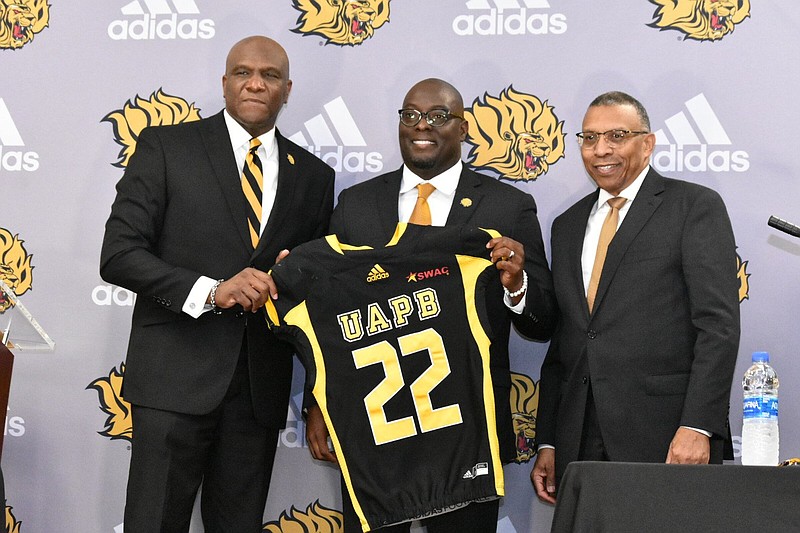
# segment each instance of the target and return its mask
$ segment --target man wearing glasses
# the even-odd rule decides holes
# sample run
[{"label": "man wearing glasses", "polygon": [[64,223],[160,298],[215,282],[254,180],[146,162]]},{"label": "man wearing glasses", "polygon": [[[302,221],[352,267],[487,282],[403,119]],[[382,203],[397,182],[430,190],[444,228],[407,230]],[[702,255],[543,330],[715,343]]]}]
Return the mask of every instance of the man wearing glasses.
[{"label": "man wearing glasses", "polygon": [[[518,189],[467,169],[461,162],[461,145],[468,133],[468,123],[463,119],[463,98],[453,86],[439,79],[426,79],[413,86],[407,94],[399,111],[399,140],[403,163],[401,168],[342,191],[331,220],[330,232],[336,234],[340,242],[356,245],[383,246],[390,240],[399,221],[438,226],[466,225],[497,230],[503,237],[489,240],[487,244],[499,274],[487,289],[487,309],[495,336],[490,352],[498,434],[502,461],[507,462],[515,457],[515,441],[510,410],[510,383],[508,345],[510,326],[512,321],[521,334],[537,340],[548,340],[553,330],[556,310],[551,280],[533,198]],[[424,520],[429,533],[459,531],[492,532],[496,530],[499,502],[472,503],[458,510]],[[336,462],[335,450],[330,452],[327,443],[328,433],[318,406],[308,409],[307,437],[312,455],[317,459]],[[356,514],[344,493],[345,532],[360,531]],[[410,522],[378,530],[382,532],[409,531]],[[426,202],[425,215],[420,218],[415,206]],[[415,461],[434,461],[433,457],[414,457]]]},{"label": "man wearing glasses", "polygon": [[555,503],[557,483],[572,460],[591,460],[701,464],[722,462],[724,440],[728,437],[727,414],[740,330],[735,242],[727,211],[719,194],[705,187],[660,176],[648,163],[656,141],[642,103],[622,92],[610,92],[597,97],[590,105],[577,135],[585,168],[599,188],[555,219],[552,229],[552,270],[561,319],[542,367],[537,422],[538,455],[530,477],[541,500]]}]

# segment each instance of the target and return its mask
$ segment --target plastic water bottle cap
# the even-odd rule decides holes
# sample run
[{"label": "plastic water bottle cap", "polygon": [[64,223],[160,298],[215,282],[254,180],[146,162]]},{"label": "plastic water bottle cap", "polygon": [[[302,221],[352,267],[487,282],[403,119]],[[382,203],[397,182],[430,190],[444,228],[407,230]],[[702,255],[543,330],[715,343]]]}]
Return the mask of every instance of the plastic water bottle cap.
[{"label": "plastic water bottle cap", "polygon": [[770,360],[768,352],[754,352],[752,355],[752,361],[753,363],[760,362],[764,362],[769,363]]}]

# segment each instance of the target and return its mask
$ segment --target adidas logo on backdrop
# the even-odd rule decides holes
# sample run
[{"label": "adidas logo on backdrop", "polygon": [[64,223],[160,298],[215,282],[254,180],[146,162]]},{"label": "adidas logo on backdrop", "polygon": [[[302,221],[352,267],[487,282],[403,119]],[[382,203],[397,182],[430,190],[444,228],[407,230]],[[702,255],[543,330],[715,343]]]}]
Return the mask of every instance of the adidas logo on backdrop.
[{"label": "adidas logo on backdrop", "polygon": [[367,144],[344,101],[342,97],[338,97],[323,106],[328,119],[323,114],[319,114],[304,122],[305,132],[299,131],[288,138],[299,145],[304,147],[331,166],[338,172],[344,171],[353,172],[368,172],[377,173],[383,170],[382,155],[378,152],[368,152],[360,150],[351,150],[351,148],[365,147]]},{"label": "adidas logo on backdrop", "polygon": [[471,13],[456,16],[452,23],[453,32],[457,35],[462,36],[478,35],[482,36],[493,35],[521,35],[564,34],[567,29],[566,15],[562,13],[542,12],[538,10],[551,9],[549,0],[467,0],[466,7]]},{"label": "adidas logo on backdrop", "polygon": [[108,27],[107,33],[110,38],[116,40],[149,40],[162,39],[166,40],[179,39],[191,40],[196,39],[212,39],[215,35],[215,25],[214,20],[199,18],[200,12],[194,0],[135,0],[121,7],[121,12],[124,18],[112,21]]},{"label": "adidas logo on backdrop", "polygon": [[0,171],[36,171],[39,167],[39,154],[36,152],[10,148],[23,148],[25,144],[15,123],[3,99],[4,98],[0,98]]},{"label": "adidas logo on backdrop", "polygon": [[744,172],[750,169],[749,154],[744,150],[717,149],[711,150],[708,146],[721,147],[730,147],[732,143],[720,121],[702,92],[684,103],[689,114],[682,111],[666,119],[664,128],[655,131],[656,145],[652,158],[653,165],[658,171],[719,172]]}]

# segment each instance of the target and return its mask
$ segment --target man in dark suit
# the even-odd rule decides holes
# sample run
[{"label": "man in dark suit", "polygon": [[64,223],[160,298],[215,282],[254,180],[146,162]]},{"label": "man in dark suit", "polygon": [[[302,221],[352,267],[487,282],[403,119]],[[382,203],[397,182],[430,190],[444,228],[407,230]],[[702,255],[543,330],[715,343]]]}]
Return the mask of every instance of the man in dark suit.
[{"label": "man in dark suit", "polygon": [[[107,226],[100,260],[103,279],[137,292],[122,394],[132,405],[133,439],[125,514],[125,532],[187,532],[195,496],[202,481],[202,514],[206,532],[260,532],[279,429],[284,427],[291,381],[292,349],[272,336],[260,314],[254,314],[270,296],[277,297],[275,286],[267,272],[282,251],[326,234],[333,203],[333,169],[285,138],[275,128],[276,117],[290,94],[289,61],[281,45],[266,37],[254,36],[238,42],[229,53],[222,82],[226,110],[201,121],[142,130],[135,152],[120,182]],[[262,175],[261,191],[243,189],[243,167],[247,166],[250,176]]]},{"label": "man in dark suit", "polygon": [[[427,199],[431,217],[430,224],[437,226],[468,225],[497,230],[503,237],[490,240],[487,244],[499,273],[496,281],[487,290],[487,305],[496,339],[491,346],[491,367],[497,413],[497,426],[502,459],[507,462],[515,458],[515,441],[510,410],[510,382],[508,341],[511,322],[524,336],[546,341],[552,332],[556,312],[551,281],[533,197],[513,187],[467,169],[461,162],[461,143],[466,139],[468,124],[463,118],[463,100],[458,91],[450,84],[438,79],[426,79],[413,86],[405,97],[400,115],[399,138],[404,165],[399,169],[347,189],[341,193],[331,221],[330,233],[335,233],[341,242],[357,245],[383,246],[390,240],[398,221],[408,221],[419,199],[417,185],[428,183],[436,187]],[[499,502],[476,504],[425,521],[429,532],[448,531],[495,531]],[[313,407],[307,412],[307,438],[314,458],[335,462],[335,452],[327,448],[327,432],[319,408]],[[345,532],[360,531],[357,519],[345,495],[344,500]],[[388,531],[408,531],[410,523],[384,529]]]},{"label": "man in dark suit", "polygon": [[[552,273],[561,317],[542,368],[537,423],[538,456],[531,474],[539,499],[554,503],[557,483],[569,462],[580,460],[685,463],[721,463],[724,439],[728,435],[727,413],[739,338],[738,288],[734,235],[721,197],[707,187],[662,177],[648,165],[655,141],[644,106],[626,93],[614,92],[601,95],[590,104],[578,136],[585,168],[599,188],[554,220],[552,231]],[[604,255],[603,236],[607,216],[611,232],[604,263],[595,259]]]}]

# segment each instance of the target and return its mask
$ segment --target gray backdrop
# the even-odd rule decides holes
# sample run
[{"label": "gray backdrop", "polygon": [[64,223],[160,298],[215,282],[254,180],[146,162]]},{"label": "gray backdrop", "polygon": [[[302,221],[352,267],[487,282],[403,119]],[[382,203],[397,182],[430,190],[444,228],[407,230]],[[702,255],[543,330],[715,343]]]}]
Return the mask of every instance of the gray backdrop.
[{"label": "gray backdrop", "polygon": [[[234,42],[250,34],[268,34],[284,45],[290,57],[294,88],[278,128],[337,167],[337,190],[400,166],[396,113],[409,86],[430,75],[452,81],[464,95],[473,133],[482,132],[504,153],[491,154],[474,139],[464,146],[464,159],[534,195],[547,242],[552,219],[594,187],[584,172],[575,138],[588,102],[600,92],[619,88],[639,98],[648,109],[659,140],[653,162],[665,174],[708,185],[721,193],[731,214],[742,265],[742,340],[731,404],[733,434],[741,430],[741,390],[738,382],[754,350],[769,350],[781,379],[781,459],[798,455],[800,369],[794,365],[800,242],[765,225],[771,213],[799,223],[798,186],[792,177],[800,115],[796,101],[800,16],[792,3],[719,0],[716,15],[692,7],[699,1],[568,2],[564,0],[482,0],[345,2],[347,9],[371,7],[373,26],[362,41],[320,32],[331,5],[314,17],[310,0],[245,0],[234,2],[199,0],[22,1],[13,10],[0,0],[0,68],[4,81],[0,93],[0,275],[15,280],[21,299],[56,342],[55,353],[18,353],[6,424],[3,466],[11,522],[18,531],[121,532],[129,449],[129,421],[117,395],[134,295],[103,282],[97,273],[100,244],[118,178],[142,126],[210,116],[222,108],[221,81],[226,53]],[[333,468],[310,460],[299,410],[302,370],[298,367],[286,431],[282,435],[265,522],[285,521],[267,526],[268,531],[288,531],[289,520],[311,531],[336,531],[338,475]],[[553,509],[537,502],[528,477],[532,462],[506,466],[507,494],[501,507],[499,532],[547,531]],[[536,381],[546,346],[513,338],[512,370]],[[539,133],[539,167],[514,150],[525,132]],[[531,421],[536,409],[529,401],[525,409]]]}]

